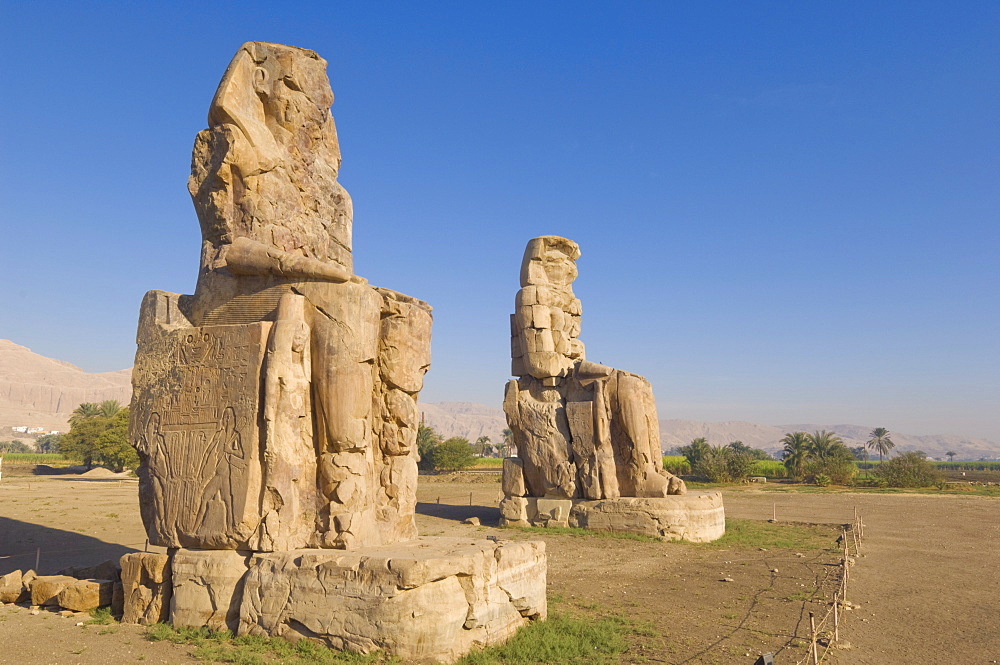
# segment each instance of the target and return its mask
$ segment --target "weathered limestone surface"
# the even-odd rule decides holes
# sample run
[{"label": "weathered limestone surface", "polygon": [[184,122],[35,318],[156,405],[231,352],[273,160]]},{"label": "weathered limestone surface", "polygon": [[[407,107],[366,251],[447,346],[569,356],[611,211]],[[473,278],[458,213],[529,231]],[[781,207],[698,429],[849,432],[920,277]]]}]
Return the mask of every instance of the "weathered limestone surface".
[{"label": "weathered limestone surface", "polygon": [[68,586],[76,582],[78,579],[65,575],[49,575],[45,576],[36,576],[30,583],[31,604],[41,606],[53,606],[58,605],[58,597],[59,593]]},{"label": "weathered limestone surface", "polygon": [[[580,335],[582,307],[572,290],[580,251],[576,242],[556,236],[543,236],[529,241],[522,261],[521,288],[515,299],[515,312],[511,318],[512,373],[518,377],[507,384],[504,407],[517,449],[517,459],[504,462],[501,523],[564,525],[570,523],[570,510],[582,501],[612,500],[621,497],[662,498],[686,494],[683,481],[662,469],[658,419],[651,384],[642,376],[587,361]],[[641,511],[630,523],[647,525],[646,533],[660,536],[658,528]],[[620,506],[639,506],[627,501]],[[526,496],[526,503],[514,500]]]},{"label": "weathered limestone surface", "polygon": [[206,627],[216,630],[230,630],[235,632],[240,622],[240,605],[245,577],[252,554],[248,552],[228,550],[197,550],[179,549],[173,555],[171,563],[172,593],[170,605],[170,622],[177,627]]},{"label": "weathered limestone surface", "polygon": [[170,614],[170,601],[172,594],[171,557],[165,554],[141,552],[135,552],[121,556],[121,575],[123,602],[122,622],[147,625],[168,621]]},{"label": "weathered limestone surface", "polygon": [[666,540],[686,540],[692,542],[710,542],[723,536],[725,532],[724,508],[721,493],[716,492],[712,494],[672,496],[653,498],[625,498],[575,502],[569,514],[569,526],[614,532],[649,535]]},{"label": "weathered limestone surface", "polygon": [[5,603],[16,603],[26,599],[28,595],[22,583],[23,575],[22,571],[18,569],[0,577],[0,602]]},{"label": "weathered limestone surface", "polygon": [[368,652],[379,649],[399,658],[450,661],[475,648],[504,641],[531,618],[546,617],[544,542],[498,543],[445,538],[419,538],[415,541],[354,552],[305,550],[254,555],[245,584],[239,633],[244,634],[281,635],[292,639],[312,638],[337,648]]},{"label": "weathered limestone surface", "polygon": [[57,596],[57,604],[66,609],[76,611],[87,611],[111,605],[113,597],[114,581],[98,579],[84,579],[79,580],[63,589]]},{"label": "weathered limestone surface", "polygon": [[240,48],[223,77],[209,111],[209,127],[196,137],[189,188],[203,233],[200,270],[194,296],[150,290],[141,302],[129,436],[140,457],[140,510],[151,543],[171,548],[169,555],[132,554],[122,558],[123,622],[151,623],[168,618],[175,625],[312,639],[354,650],[383,649],[393,656],[450,662],[475,646],[501,642],[527,621],[545,617],[545,557],[543,544],[417,538],[415,523],[419,414],[417,398],[430,363],[431,308],[425,302],[369,283],[352,273],[352,199],[337,181],[341,160],[324,60],[310,50],[251,41]]},{"label": "weathered limestone surface", "polygon": [[351,251],[352,203],[337,179],[342,158],[330,108],[333,98],[322,57],[309,50],[251,41],[240,48],[224,76],[209,110],[209,126],[195,141],[189,185],[203,236],[198,283],[193,297],[151,290],[145,297],[140,313],[130,436],[140,455],[141,512],[152,544],[173,547],[271,551],[306,547],[357,548],[414,538],[416,463],[417,397],[430,362],[431,308],[424,302],[388,289],[375,288],[354,274]]}]

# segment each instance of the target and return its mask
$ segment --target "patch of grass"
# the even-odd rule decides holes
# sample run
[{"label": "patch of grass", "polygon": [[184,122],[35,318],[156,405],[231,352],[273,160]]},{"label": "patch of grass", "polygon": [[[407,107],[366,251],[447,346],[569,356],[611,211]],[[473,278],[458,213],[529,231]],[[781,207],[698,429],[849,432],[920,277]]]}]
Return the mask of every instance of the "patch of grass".
[{"label": "patch of grass", "polygon": [[476,460],[470,468],[477,469],[500,469],[503,465],[503,459],[499,458],[477,458]]},{"label": "patch of grass", "polygon": [[726,518],[726,532],[723,537],[710,543],[700,543],[696,546],[715,549],[733,547],[780,549],[793,549],[799,551],[828,549],[834,546],[835,528],[831,526],[765,522],[743,519]]},{"label": "patch of grass", "polygon": [[567,665],[615,663],[627,647],[626,635],[633,632],[629,621],[621,617],[582,617],[569,613],[559,611],[551,613],[547,621],[531,623],[504,644],[472,652],[459,661],[457,665],[543,665],[550,664]]},{"label": "patch of grass", "polygon": [[110,607],[104,607],[91,610],[90,615],[92,617],[83,623],[88,625],[107,625],[114,622]]},{"label": "patch of grass", "polygon": [[659,539],[644,535],[594,530],[590,529],[566,527],[522,527],[509,526],[501,528],[520,531],[526,533],[542,535],[565,535],[573,537],[587,537],[608,538],[622,540],[630,540],[644,542],[661,542]]},{"label": "patch of grass", "polygon": [[106,516],[106,517],[111,518],[117,518],[120,516],[116,513],[108,513]]},{"label": "patch of grass", "polygon": [[364,654],[334,650],[318,644],[304,640],[294,644],[280,638],[253,636],[234,637],[230,631],[215,631],[205,628],[175,628],[167,624],[152,625],[147,631],[147,638],[154,642],[164,640],[179,644],[188,644],[196,647],[192,654],[197,659],[211,663],[234,663],[241,665],[374,665],[393,662],[380,653]]}]

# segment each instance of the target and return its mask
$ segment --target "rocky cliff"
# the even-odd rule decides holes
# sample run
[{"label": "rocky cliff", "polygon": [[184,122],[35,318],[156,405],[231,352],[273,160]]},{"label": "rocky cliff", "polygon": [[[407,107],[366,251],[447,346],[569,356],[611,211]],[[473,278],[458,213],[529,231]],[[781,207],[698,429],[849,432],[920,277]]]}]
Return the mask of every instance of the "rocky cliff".
[{"label": "rocky cliff", "polygon": [[23,425],[44,427],[48,429],[66,430],[68,419],[73,410],[83,402],[99,402],[105,400],[115,400],[128,405],[131,393],[131,369],[102,373],[88,373],[70,363],[41,356],[22,346],[8,340],[0,340],[0,428]]}]

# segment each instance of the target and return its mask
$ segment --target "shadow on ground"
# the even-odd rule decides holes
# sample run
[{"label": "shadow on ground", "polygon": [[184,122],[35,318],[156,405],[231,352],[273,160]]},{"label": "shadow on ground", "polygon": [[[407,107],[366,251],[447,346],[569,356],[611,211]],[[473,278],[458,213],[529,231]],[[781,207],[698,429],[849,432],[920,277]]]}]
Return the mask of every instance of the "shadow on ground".
[{"label": "shadow on ground", "polygon": [[5,574],[17,569],[24,571],[35,568],[37,555],[39,563],[37,572],[41,574],[53,574],[60,570],[73,566],[86,567],[95,565],[109,559],[117,559],[126,553],[138,551],[138,548],[104,542],[96,538],[75,532],[62,530],[0,516],[0,574]]},{"label": "shadow on ground", "polygon": [[418,502],[416,506],[416,512],[423,515],[454,521],[461,523],[466,519],[472,517],[477,517],[483,526],[498,526],[500,514],[497,507],[477,505],[457,505],[433,503],[429,502],[425,503]]}]

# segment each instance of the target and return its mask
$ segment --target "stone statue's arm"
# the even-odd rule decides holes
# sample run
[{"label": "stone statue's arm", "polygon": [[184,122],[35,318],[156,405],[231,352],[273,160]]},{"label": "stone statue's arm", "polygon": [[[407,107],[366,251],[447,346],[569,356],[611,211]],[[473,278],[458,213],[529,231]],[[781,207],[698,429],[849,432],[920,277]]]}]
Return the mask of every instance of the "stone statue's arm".
[{"label": "stone statue's arm", "polygon": [[270,274],[291,278],[314,279],[333,282],[344,282],[352,280],[352,274],[337,265],[312,258],[287,253],[245,237],[238,237],[229,245],[224,255],[225,262],[230,271],[239,275],[255,275]]}]

